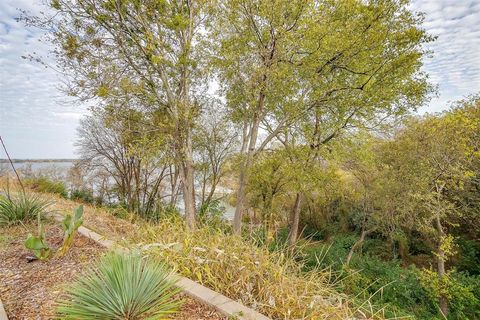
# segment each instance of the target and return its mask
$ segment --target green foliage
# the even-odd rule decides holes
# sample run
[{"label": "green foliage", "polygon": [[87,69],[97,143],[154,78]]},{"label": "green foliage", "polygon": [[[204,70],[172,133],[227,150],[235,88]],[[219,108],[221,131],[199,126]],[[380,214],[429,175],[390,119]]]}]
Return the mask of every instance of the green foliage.
[{"label": "green foliage", "polygon": [[464,236],[458,238],[457,242],[458,246],[458,255],[453,259],[456,259],[456,268],[461,272],[466,272],[473,275],[480,275],[480,243],[474,240],[468,239]]},{"label": "green foliage", "polygon": [[207,225],[212,227],[217,226],[221,226],[225,225],[225,221],[223,219],[223,215],[225,212],[225,208],[221,204],[220,199],[214,199],[209,202],[203,203],[200,207],[198,211],[198,217],[197,215],[198,221],[202,224]]},{"label": "green foliage", "polygon": [[38,178],[33,178],[25,180],[25,185],[34,191],[44,193],[52,193],[57,194],[66,199],[68,195],[66,187],[64,183],[59,181],[53,181],[46,177],[40,177]]},{"label": "green foliage", "polygon": [[[344,234],[339,233],[328,243],[317,243],[306,246],[303,251],[305,255],[306,262],[305,266],[307,270],[317,267],[324,268],[330,267],[340,273],[339,287],[341,291],[359,298],[363,301],[368,300],[373,304],[384,309],[385,318],[405,316],[413,316],[417,319],[443,319],[438,312],[438,297],[441,288],[449,295],[450,313],[449,319],[474,319],[478,318],[480,292],[478,289],[479,277],[453,271],[449,272],[448,276],[442,282],[434,271],[427,269],[421,270],[413,265],[405,266],[398,260],[394,260],[384,253],[393,250],[384,240],[367,239],[363,247],[363,253],[355,254],[348,268],[343,264],[350,249],[358,237],[353,234]],[[382,251],[384,258],[379,258]],[[425,259],[432,259],[427,255]]]},{"label": "green foliage", "polygon": [[[305,248],[307,263],[307,268],[322,267],[331,267],[341,274],[339,284],[342,291],[358,298],[362,301],[368,300],[372,304],[382,308],[386,318],[392,318],[398,316],[416,316],[420,319],[431,319],[435,314],[434,306],[419,282],[417,275],[418,270],[414,266],[407,268],[403,268],[398,261],[385,261],[367,253],[354,255],[352,261],[348,267],[343,264],[352,245],[358,239],[354,234],[335,237],[329,244],[319,243]],[[364,247],[369,247],[368,240]]]},{"label": "green foliage", "polygon": [[61,8],[61,6],[59,0],[52,0],[50,3],[50,5],[53,9],[58,10],[62,9]]},{"label": "green foliage", "polygon": [[70,197],[71,200],[80,201],[85,202],[83,203],[88,203],[90,204],[94,202],[94,199],[93,192],[89,190],[85,189],[76,189],[71,192]]},{"label": "green foliage", "polygon": [[476,319],[480,317],[480,296],[479,287],[480,281],[479,277],[471,277],[466,274],[458,273],[454,270],[450,270],[447,274],[440,278],[437,273],[430,269],[424,269],[419,272],[419,277],[421,285],[424,287],[430,298],[438,306],[436,302],[437,298],[441,295],[447,297],[450,303],[450,318],[455,319]]},{"label": "green foliage", "polygon": [[43,217],[51,203],[32,194],[20,193],[16,195],[0,196],[0,226],[17,224],[34,220],[39,216]]},{"label": "green foliage", "polygon": [[98,264],[76,280],[67,290],[65,299],[59,302],[58,313],[62,319],[73,319],[77,320],[88,319],[130,319],[134,320],[147,319],[164,319],[178,310],[180,302],[175,296],[180,290],[174,287],[173,276],[164,263],[147,259],[136,253],[125,254],[109,253],[100,260]]},{"label": "green foliage", "polygon": [[[65,255],[71,246],[76,232],[83,222],[82,215],[83,217],[83,206],[79,206],[74,211],[74,215],[67,214],[62,221],[62,226],[64,233],[63,242],[57,253],[60,257]],[[44,226],[42,222],[42,217],[41,213],[37,213],[38,235],[29,234],[25,243],[25,247],[33,252],[36,257],[40,260],[46,260],[51,257],[52,251],[46,241],[45,230]]]},{"label": "green foliage", "polygon": [[26,248],[32,251],[37,259],[44,261],[50,258],[52,252],[46,241],[45,232],[44,226],[41,220],[41,216],[42,215],[38,214],[37,220],[38,226],[38,235],[36,236],[29,234],[24,244]]},{"label": "green foliage", "polygon": [[155,204],[152,210],[145,212],[141,213],[141,217],[148,221],[152,223],[157,223],[163,219],[175,219],[181,217],[181,214],[178,208],[173,204],[167,204],[160,202]]},{"label": "green foliage", "polygon": [[62,222],[62,227],[64,231],[64,236],[62,245],[58,252],[59,256],[64,256],[70,247],[73,241],[75,235],[78,229],[83,223],[83,205],[79,205],[74,211],[74,215],[67,214],[64,218]]}]

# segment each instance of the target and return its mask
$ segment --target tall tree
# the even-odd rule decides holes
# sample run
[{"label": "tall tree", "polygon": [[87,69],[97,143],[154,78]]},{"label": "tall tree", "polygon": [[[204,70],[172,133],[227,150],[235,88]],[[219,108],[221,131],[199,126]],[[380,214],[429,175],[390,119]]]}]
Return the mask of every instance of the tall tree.
[{"label": "tall tree", "polygon": [[301,121],[305,124],[306,140],[314,150],[337,136],[344,130],[357,126],[373,126],[386,117],[403,113],[422,102],[429,90],[425,75],[420,73],[421,59],[425,52],[421,45],[431,40],[420,27],[422,17],[407,10],[408,1],[368,1],[246,0],[229,0],[222,4],[217,36],[220,44],[218,64],[221,82],[234,118],[244,126],[243,145],[242,151],[244,158],[240,170],[234,226],[236,232],[240,231],[243,212],[245,208],[245,189],[255,154],[262,150],[283,130]]},{"label": "tall tree", "polygon": [[205,76],[203,47],[206,30],[203,26],[208,18],[209,2],[201,0],[167,0],[163,1],[149,0],[53,0],[51,5],[55,11],[52,15],[38,19],[27,18],[28,23],[43,27],[53,35],[53,42],[57,44],[55,52],[60,66],[68,76],[70,93],[84,99],[92,99],[110,106],[118,103],[128,103],[130,107],[145,108],[157,110],[163,115],[160,129],[170,137],[182,185],[186,219],[188,226],[194,229],[195,219],[194,171],[192,156],[192,125],[198,113],[196,98],[200,87],[206,84],[201,78]]}]

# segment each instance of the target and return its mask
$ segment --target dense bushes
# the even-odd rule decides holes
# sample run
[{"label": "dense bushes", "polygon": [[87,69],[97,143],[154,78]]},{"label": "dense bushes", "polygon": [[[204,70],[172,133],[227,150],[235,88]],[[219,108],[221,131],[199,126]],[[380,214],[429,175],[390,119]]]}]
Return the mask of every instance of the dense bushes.
[{"label": "dense bushes", "polygon": [[89,190],[85,189],[79,189],[81,190],[76,189],[71,191],[70,198],[71,200],[80,201],[86,203],[93,203],[95,199],[94,200],[93,192]]},{"label": "dense bushes", "polygon": [[[350,248],[358,237],[353,234],[339,234],[328,242],[318,242],[305,247],[304,251],[306,262],[306,269],[330,267],[342,274],[340,284],[341,291],[364,300],[368,299],[373,304],[384,309],[384,313],[387,318],[406,316],[413,316],[417,319],[442,319],[438,313],[438,300],[433,288],[425,280],[424,272],[412,264],[408,266],[403,266],[401,261],[393,259],[387,260],[379,258],[378,252],[383,250],[384,254],[390,250],[390,244],[374,239],[367,240],[363,248],[363,253],[357,253],[353,258],[349,266],[345,266],[344,262]],[[449,319],[475,319],[479,317],[480,302],[480,277],[455,272],[451,275],[455,289],[451,291],[451,307]],[[432,277],[439,278],[434,272]]]},{"label": "dense bushes", "polygon": [[57,194],[64,198],[68,197],[67,189],[64,183],[59,181],[53,181],[46,177],[39,177],[37,178],[32,178],[25,180],[25,184],[34,191],[44,193],[52,193]]}]

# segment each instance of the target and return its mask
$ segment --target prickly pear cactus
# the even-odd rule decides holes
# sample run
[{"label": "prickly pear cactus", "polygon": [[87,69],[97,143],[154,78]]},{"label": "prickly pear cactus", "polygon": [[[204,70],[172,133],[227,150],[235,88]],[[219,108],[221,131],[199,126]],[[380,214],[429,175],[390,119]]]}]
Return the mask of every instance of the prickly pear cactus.
[{"label": "prickly pear cactus", "polygon": [[49,258],[51,254],[51,250],[47,243],[46,244],[44,227],[39,216],[38,221],[38,228],[39,226],[38,237],[31,234],[28,235],[27,239],[24,244],[26,248],[32,251],[36,258],[43,261]]},{"label": "prickly pear cactus", "polygon": [[75,209],[73,215],[67,214],[62,222],[62,226],[64,230],[64,237],[62,246],[59,250],[57,254],[60,256],[64,256],[70,247],[73,241],[75,235],[78,229],[83,223],[83,205],[81,205]]}]

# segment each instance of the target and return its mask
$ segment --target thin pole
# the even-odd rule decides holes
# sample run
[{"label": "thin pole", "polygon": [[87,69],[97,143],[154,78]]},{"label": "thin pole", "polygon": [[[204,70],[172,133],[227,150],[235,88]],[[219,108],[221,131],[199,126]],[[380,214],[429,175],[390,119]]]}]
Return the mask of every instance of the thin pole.
[{"label": "thin pole", "polygon": [[2,145],[6,155],[14,172],[21,187],[24,194],[25,194],[25,189],[17,171],[14,166],[12,161],[7,150],[3,140],[1,136],[0,137],[0,141]]}]

